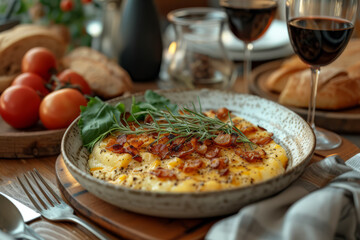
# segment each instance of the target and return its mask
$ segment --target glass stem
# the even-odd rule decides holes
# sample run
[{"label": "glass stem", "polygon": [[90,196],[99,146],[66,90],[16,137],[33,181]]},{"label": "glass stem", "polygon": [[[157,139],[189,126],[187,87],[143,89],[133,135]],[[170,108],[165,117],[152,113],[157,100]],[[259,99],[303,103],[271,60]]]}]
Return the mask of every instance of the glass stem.
[{"label": "glass stem", "polygon": [[308,108],[307,121],[309,124],[313,129],[315,132],[315,118],[316,100],[317,92],[319,76],[320,72],[320,67],[316,67],[312,66],[311,69],[311,85],[310,83],[311,90],[309,106]]},{"label": "glass stem", "polygon": [[249,93],[249,84],[251,76],[251,51],[253,48],[253,47],[252,43],[248,42],[245,42],[244,62],[243,75],[243,92],[245,93]]}]

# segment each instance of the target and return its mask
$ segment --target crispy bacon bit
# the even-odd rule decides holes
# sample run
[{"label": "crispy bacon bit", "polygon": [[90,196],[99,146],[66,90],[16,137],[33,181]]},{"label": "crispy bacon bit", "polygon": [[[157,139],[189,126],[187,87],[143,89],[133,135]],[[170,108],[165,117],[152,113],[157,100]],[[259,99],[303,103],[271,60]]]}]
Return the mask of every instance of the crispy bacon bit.
[{"label": "crispy bacon bit", "polygon": [[261,146],[265,145],[273,140],[271,137],[258,137],[260,138],[256,138],[250,139],[250,141],[256,144]]},{"label": "crispy bacon bit", "polygon": [[257,131],[257,128],[254,126],[245,126],[240,129],[240,130],[244,135],[248,135],[249,134]]},{"label": "crispy bacon bit", "polygon": [[215,158],[218,154],[220,150],[219,148],[215,146],[210,146],[212,147],[208,147],[208,149],[205,155],[205,157],[211,159],[211,158]]},{"label": "crispy bacon bit", "polygon": [[183,171],[186,173],[189,173],[194,172],[198,170],[203,166],[203,162],[199,159],[194,159],[196,160],[187,160],[184,165],[183,167]]},{"label": "crispy bacon bit", "polygon": [[202,155],[205,155],[207,151],[207,145],[204,144],[200,142],[198,142],[197,137],[196,139],[195,137],[191,139],[191,143],[193,150],[194,148],[196,152]]},{"label": "crispy bacon bit", "polygon": [[240,148],[236,148],[235,151],[235,153],[248,162],[252,163],[253,162],[257,162],[262,160],[266,155],[266,153],[263,149],[257,150],[248,151],[244,151]]},{"label": "crispy bacon bit", "polygon": [[116,142],[121,145],[124,145],[127,141],[127,136],[125,135],[121,135],[116,138]]},{"label": "crispy bacon bit", "polygon": [[175,152],[171,155],[174,157],[177,157],[182,158],[187,156],[194,152],[194,149],[192,148],[188,150],[177,151],[179,152]]},{"label": "crispy bacon bit", "polygon": [[172,180],[176,180],[177,179],[176,175],[173,171],[168,169],[164,169],[160,167],[150,171],[150,174],[154,175],[159,178]]},{"label": "crispy bacon bit", "polygon": [[136,155],[132,157],[132,158],[138,162],[142,162],[143,159],[142,158],[140,155]]},{"label": "crispy bacon bit", "polygon": [[221,108],[219,109],[218,109],[216,113],[216,117],[221,120],[224,120],[228,117],[229,111],[227,108]]},{"label": "crispy bacon bit", "polygon": [[218,134],[216,138],[214,140],[215,143],[221,146],[226,146],[230,144],[231,142],[231,135],[229,134],[221,133],[219,134]]},{"label": "crispy bacon bit", "polygon": [[124,147],[125,152],[128,153],[134,157],[134,156],[139,155],[139,151],[133,146],[131,145],[127,145],[129,146]]},{"label": "crispy bacon bit", "polygon": [[115,153],[124,153],[123,144],[119,144],[115,138],[110,138],[105,148],[110,151],[114,152]]},{"label": "crispy bacon bit", "polygon": [[147,114],[144,120],[145,123],[150,123],[154,122],[154,120],[150,114]]},{"label": "crispy bacon bit", "polygon": [[175,151],[175,152],[180,150],[183,144],[185,143],[186,139],[187,138],[182,137],[178,137],[180,138],[177,138],[173,141],[171,142],[170,147],[171,151]]},{"label": "crispy bacon bit", "polygon": [[155,144],[157,145],[152,145],[148,147],[148,151],[153,154],[157,155],[161,157],[161,159],[165,159],[169,152],[169,150],[166,144]]},{"label": "crispy bacon bit", "polygon": [[195,151],[200,154],[203,155],[205,155],[207,151],[207,147],[208,148],[205,144],[201,144],[199,142],[196,146]]},{"label": "crispy bacon bit", "polygon": [[136,148],[142,147],[141,146],[145,143],[141,140],[135,139],[131,139],[129,142],[129,144],[135,147]]},{"label": "crispy bacon bit", "polygon": [[227,159],[229,158],[223,157],[219,157],[221,158],[216,158],[212,159],[210,163],[210,167],[214,169],[224,169],[228,167],[229,160]]}]

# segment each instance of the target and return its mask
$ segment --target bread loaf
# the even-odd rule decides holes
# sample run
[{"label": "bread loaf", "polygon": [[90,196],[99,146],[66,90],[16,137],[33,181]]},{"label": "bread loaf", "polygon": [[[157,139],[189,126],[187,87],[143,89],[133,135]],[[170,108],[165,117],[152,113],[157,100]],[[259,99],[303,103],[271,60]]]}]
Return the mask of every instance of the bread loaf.
[{"label": "bread loaf", "polygon": [[[334,110],[352,107],[360,104],[360,78],[350,78],[348,72],[340,68],[324,67],[322,70],[320,75],[316,103],[316,108],[321,109]],[[279,97],[279,103],[297,107],[308,107],[310,96],[311,71],[309,70],[295,74],[289,78],[288,82]]]},{"label": "bread loaf", "polygon": [[0,65],[0,92],[10,85],[15,76],[21,72],[21,61],[25,53],[30,49],[34,47],[41,46],[47,48],[55,54],[58,59],[62,58],[66,49],[66,44],[56,34],[44,27],[36,25],[24,24],[15,27],[9,30],[0,33],[0,54],[1,58]]},{"label": "bread loaf", "polygon": [[130,77],[128,73],[117,64],[109,60],[106,56],[102,54],[97,51],[87,47],[79,47],[74,50],[67,55],[64,59],[63,63],[65,67],[70,68],[83,76],[89,84],[94,93],[99,96],[105,99],[113,98],[122,94],[127,91],[130,91],[132,88],[132,82]]},{"label": "bread loaf", "polygon": [[62,40],[56,35],[45,27],[34,25],[20,25],[12,29],[0,33],[0,54],[2,61],[0,61],[0,75],[9,75],[19,73],[21,70],[21,62],[22,58],[26,52],[30,49],[34,47],[41,46],[46,48],[53,52],[58,59],[62,58],[66,50],[66,46]]}]

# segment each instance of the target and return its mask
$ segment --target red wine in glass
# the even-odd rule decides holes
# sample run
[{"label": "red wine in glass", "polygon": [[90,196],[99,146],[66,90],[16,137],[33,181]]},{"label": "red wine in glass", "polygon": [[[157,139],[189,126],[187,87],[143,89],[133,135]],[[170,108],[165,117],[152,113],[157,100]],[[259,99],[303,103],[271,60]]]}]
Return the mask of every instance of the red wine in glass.
[{"label": "red wine in glass", "polygon": [[313,66],[322,66],[327,65],[335,60],[340,55],[347,45],[352,33],[354,26],[350,21],[340,18],[318,17],[301,17],[290,20],[288,25],[291,43],[296,54],[306,63]]},{"label": "red wine in glass", "polygon": [[224,9],[227,14],[229,27],[232,32],[237,38],[245,43],[244,66],[244,70],[243,89],[246,94],[248,91],[248,85],[250,73],[251,65],[250,57],[252,46],[251,42],[252,42],[260,38],[266,32],[275,16],[276,11],[277,7],[277,0],[221,0],[220,4]]},{"label": "red wine in glass", "polygon": [[264,0],[262,1],[227,1],[223,6],[228,16],[229,22],[229,26],[231,30],[237,38],[245,42],[251,42],[261,37],[266,31],[270,25],[275,15],[277,7],[277,2],[273,0]]}]

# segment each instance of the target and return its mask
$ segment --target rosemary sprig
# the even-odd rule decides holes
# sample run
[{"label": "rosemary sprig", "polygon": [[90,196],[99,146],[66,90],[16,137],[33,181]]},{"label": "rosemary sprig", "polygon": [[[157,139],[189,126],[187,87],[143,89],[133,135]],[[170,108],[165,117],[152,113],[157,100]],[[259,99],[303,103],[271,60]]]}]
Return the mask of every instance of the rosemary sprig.
[{"label": "rosemary sprig", "polygon": [[[185,107],[181,109],[175,104],[171,103],[170,100],[150,90],[145,93],[145,102],[137,102],[133,99],[129,118],[125,111],[125,105],[122,103],[113,106],[100,100],[99,98],[91,98],[87,106],[81,108],[81,116],[78,124],[84,146],[91,152],[95,144],[114,132],[118,131],[124,134],[132,134],[157,133],[157,142],[162,134],[169,134],[176,135],[168,141],[170,142],[181,137],[188,139],[195,137],[201,141],[216,138],[220,132],[231,134],[235,134],[238,136],[237,141],[249,144],[252,149],[253,144],[234,124],[229,113],[229,122],[223,122],[219,119],[215,118],[211,118],[203,114],[200,100],[198,97],[199,111],[192,102],[192,109]],[[151,123],[142,122],[146,115],[150,115],[155,120]]]},{"label": "rosemary sprig", "polygon": [[235,134],[238,136],[237,141],[242,143],[253,144],[233,123],[230,114],[229,117],[229,122],[223,122],[217,118],[212,118],[205,115],[195,109],[192,110],[185,107],[180,110],[186,114],[173,114],[172,112],[163,110],[157,111],[153,109],[149,109],[145,111],[135,113],[134,115],[135,119],[137,115],[148,114],[155,120],[151,123],[144,123],[136,122],[138,126],[132,129],[127,125],[121,123],[118,130],[125,134],[132,133],[130,134],[156,133],[160,135],[165,134],[172,134],[178,137],[184,137],[190,139],[193,137],[199,138],[199,140],[213,139],[221,132],[229,134]]}]

